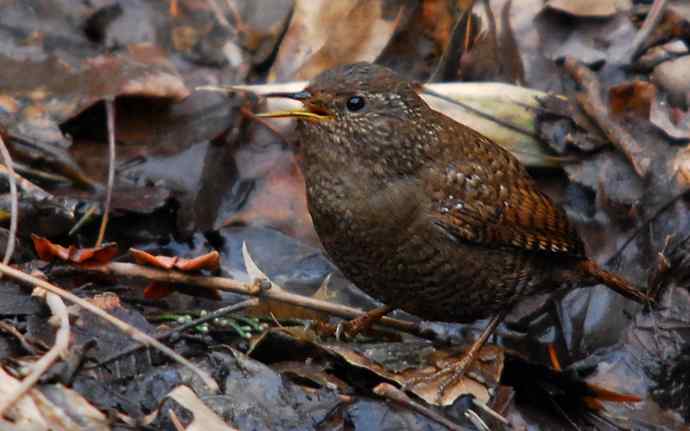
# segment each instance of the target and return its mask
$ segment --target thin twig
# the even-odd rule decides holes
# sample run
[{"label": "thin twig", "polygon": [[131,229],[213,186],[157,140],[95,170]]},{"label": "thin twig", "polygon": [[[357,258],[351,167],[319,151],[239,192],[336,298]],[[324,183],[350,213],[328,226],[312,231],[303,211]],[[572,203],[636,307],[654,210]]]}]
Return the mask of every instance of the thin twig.
[{"label": "thin twig", "polygon": [[243,22],[242,17],[237,8],[237,7],[232,0],[226,0],[225,2],[228,8],[233,17],[234,21],[234,25],[238,33],[245,33],[249,32],[247,25]]},{"label": "thin twig", "polygon": [[217,0],[206,0],[215,17],[219,24],[227,29],[232,28],[229,23],[224,14],[222,10],[216,1]]},{"label": "thin twig", "polygon": [[46,281],[25,273],[21,271],[4,264],[0,264],[0,272],[22,282],[40,287],[65,299],[80,306],[107,321],[134,339],[138,342],[157,349],[175,361],[189,368],[200,377],[212,392],[217,392],[219,388],[217,384],[208,374],[168,347],[162,344],[149,335],[117,318],[91,303]]},{"label": "thin twig", "polygon": [[689,194],[690,190],[686,190],[673,197],[659,208],[654,214],[642,222],[639,226],[625,241],[616,252],[605,261],[604,265],[609,266],[618,260],[621,256],[623,252],[638,235],[665,212],[669,210],[675,203]]},{"label": "thin twig", "polygon": [[61,298],[56,294],[37,288],[34,292],[35,296],[43,296],[52,313],[53,317],[60,323],[55,336],[55,342],[52,348],[33,364],[31,373],[22,380],[20,384],[0,405],[0,417],[2,417],[5,411],[9,408],[30,389],[59,357],[65,355],[68,349],[70,336],[70,326],[67,308]]},{"label": "thin twig", "polygon": [[651,161],[650,157],[646,156],[644,150],[632,134],[621,125],[611,120],[606,104],[602,98],[600,84],[594,73],[587,67],[571,57],[566,57],[564,61],[564,68],[571,76],[584,90],[577,95],[577,100],[584,111],[597,125],[604,133],[614,146],[618,148],[630,163],[638,176],[644,178],[650,169]]},{"label": "thin twig", "polygon": [[655,0],[652,5],[642,25],[636,34],[630,46],[621,55],[617,60],[617,63],[626,65],[632,63],[642,52],[646,48],[644,45],[648,38],[663,16],[663,13],[668,3],[668,0]]},{"label": "thin twig", "polygon": [[105,232],[108,222],[112,196],[112,192],[114,184],[116,153],[115,144],[115,118],[114,101],[112,98],[108,98],[105,102],[106,109],[108,136],[109,160],[107,186],[104,207],[101,224],[99,230],[98,237],[95,246],[96,248],[100,246],[104,240]]},{"label": "thin twig", "polygon": [[172,423],[177,431],[184,431],[185,427],[177,416],[173,409],[169,409],[168,412],[169,418]]},{"label": "thin twig", "polygon": [[11,211],[10,228],[5,251],[3,259],[3,263],[8,264],[14,252],[16,240],[16,235],[18,220],[18,196],[16,178],[12,160],[8,150],[1,136],[0,137],[0,152],[8,172],[8,179],[10,188],[11,204]]},{"label": "thin twig", "polygon": [[474,0],[472,0],[465,10],[459,15],[452,29],[446,46],[435,68],[427,82],[436,82],[448,79],[448,77],[454,78],[457,73],[459,65],[460,58],[467,49],[469,45],[465,39],[471,34],[472,12],[474,4]]},{"label": "thin twig", "polygon": [[453,98],[435,91],[427,85],[421,86],[421,92],[458,106],[471,113],[488,120],[508,129],[540,141],[541,139],[537,134],[529,130],[523,128],[506,120],[501,119],[491,115],[469,105],[459,101]]},{"label": "thin twig", "polygon": [[24,350],[33,355],[38,355],[38,351],[26,338],[17,328],[2,320],[0,320],[0,331],[3,331],[13,336],[17,339]]},{"label": "thin twig", "polygon": [[81,218],[77,221],[69,231],[67,236],[72,236],[82,227],[86,224],[96,211],[98,208],[98,204],[92,204],[84,213]]},{"label": "thin twig", "polygon": [[[201,317],[176,327],[159,335],[154,336],[155,340],[164,341],[182,332],[214,319],[219,318],[242,309],[255,306],[259,304],[258,298],[253,298],[228,306],[220,308]],[[106,365],[121,358],[136,352],[146,347],[140,344],[136,344],[101,361],[97,364],[84,368],[91,369]]]},{"label": "thin twig", "polygon": [[[106,264],[90,266],[79,270],[92,271],[113,275],[137,278],[174,284],[183,284],[265,298],[331,314],[343,318],[356,318],[366,313],[362,310],[289,292],[282,289],[272,289],[265,290],[258,287],[256,283],[251,284],[224,277],[192,275],[172,270],[168,271],[146,267],[138,264],[119,262],[111,262]],[[381,325],[405,331],[419,336],[428,338],[429,334],[421,330],[417,323],[385,317],[380,320]]]},{"label": "thin twig", "polygon": [[259,117],[253,112],[249,109],[244,106],[240,108],[240,113],[244,116],[259,124],[264,127],[281,141],[285,146],[289,146],[289,142],[287,138],[269,121],[264,118]]},{"label": "thin twig", "polygon": [[392,385],[387,383],[381,383],[374,388],[373,392],[378,395],[387,399],[389,399],[427,417],[432,420],[437,422],[452,431],[463,431],[466,429],[428,407],[416,402],[411,399],[403,392]]}]

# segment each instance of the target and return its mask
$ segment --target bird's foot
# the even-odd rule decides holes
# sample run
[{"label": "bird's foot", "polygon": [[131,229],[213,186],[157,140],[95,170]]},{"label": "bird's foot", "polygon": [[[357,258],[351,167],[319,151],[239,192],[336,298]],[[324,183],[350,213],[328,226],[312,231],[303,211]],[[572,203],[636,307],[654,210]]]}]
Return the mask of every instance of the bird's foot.
[{"label": "bird's foot", "polygon": [[418,377],[407,382],[404,389],[411,389],[417,393],[424,386],[427,388],[435,388],[434,404],[441,405],[445,405],[450,404],[460,395],[464,388],[463,379],[466,373],[474,363],[489,337],[495,330],[498,325],[504,318],[508,310],[504,309],[490,319],[487,325],[483,330],[480,335],[464,353],[460,359],[452,362],[439,368],[440,370],[432,374]]},{"label": "bird's foot", "polygon": [[426,392],[430,388],[435,391],[434,404],[439,405],[443,405],[450,404],[445,401],[447,398],[456,399],[454,392],[458,391],[462,391],[463,381],[468,370],[477,357],[466,351],[460,359],[452,362],[434,373],[418,377],[407,381],[403,386],[403,390],[413,392],[417,390]]}]

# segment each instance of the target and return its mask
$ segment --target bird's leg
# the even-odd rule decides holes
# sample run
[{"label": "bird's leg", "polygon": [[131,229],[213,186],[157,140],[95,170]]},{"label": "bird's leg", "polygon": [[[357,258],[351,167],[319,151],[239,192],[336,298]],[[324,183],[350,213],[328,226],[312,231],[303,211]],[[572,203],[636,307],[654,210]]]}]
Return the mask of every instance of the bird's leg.
[{"label": "bird's leg", "polygon": [[479,353],[489,337],[493,334],[497,327],[505,317],[509,310],[508,307],[492,317],[480,335],[464,353],[460,360],[446,367],[431,375],[419,378],[407,383],[406,386],[411,388],[422,382],[435,380],[442,376],[445,376],[438,387],[436,397],[437,395],[437,401],[441,402],[448,387],[452,384],[461,380],[467,371],[476,359]]}]

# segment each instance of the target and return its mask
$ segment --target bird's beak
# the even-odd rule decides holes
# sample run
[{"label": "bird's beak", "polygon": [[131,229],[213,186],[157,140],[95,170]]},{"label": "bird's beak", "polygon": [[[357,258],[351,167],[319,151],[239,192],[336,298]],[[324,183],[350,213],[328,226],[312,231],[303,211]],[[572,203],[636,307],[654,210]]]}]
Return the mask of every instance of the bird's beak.
[{"label": "bird's beak", "polygon": [[283,118],[287,117],[298,118],[313,121],[320,121],[332,118],[324,110],[318,109],[308,101],[313,95],[307,91],[300,91],[298,92],[277,92],[264,94],[263,97],[280,98],[288,98],[302,102],[304,106],[303,109],[299,109],[284,111],[279,111],[256,114],[257,117],[266,118]]}]

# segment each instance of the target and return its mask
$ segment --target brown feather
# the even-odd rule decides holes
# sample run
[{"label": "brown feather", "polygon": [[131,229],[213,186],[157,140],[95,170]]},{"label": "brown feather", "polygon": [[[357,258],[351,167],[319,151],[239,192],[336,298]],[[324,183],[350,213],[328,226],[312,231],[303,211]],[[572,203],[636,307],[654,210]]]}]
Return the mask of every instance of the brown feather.
[{"label": "brown feather", "polygon": [[432,168],[425,173],[428,188],[434,198],[434,222],[443,227],[459,239],[480,244],[503,245],[525,250],[546,252],[575,257],[585,257],[584,246],[563,210],[552,202],[550,198],[540,191],[523,166],[509,153],[480,134],[438,113],[437,121],[443,123],[444,138],[455,141],[472,142],[471,146],[458,144],[435,156],[447,159],[445,173]]}]

